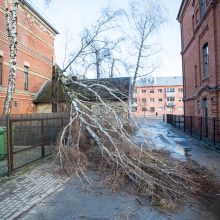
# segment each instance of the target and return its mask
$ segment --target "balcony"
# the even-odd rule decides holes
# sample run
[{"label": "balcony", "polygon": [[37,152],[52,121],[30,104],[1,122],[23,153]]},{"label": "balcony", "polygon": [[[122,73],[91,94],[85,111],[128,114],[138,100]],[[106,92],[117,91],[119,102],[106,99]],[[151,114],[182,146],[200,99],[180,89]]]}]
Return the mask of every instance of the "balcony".
[{"label": "balcony", "polygon": [[175,92],[167,92],[166,90],[166,97],[175,97]]},{"label": "balcony", "polygon": [[174,102],[168,102],[166,103],[167,107],[173,107],[177,104]]}]

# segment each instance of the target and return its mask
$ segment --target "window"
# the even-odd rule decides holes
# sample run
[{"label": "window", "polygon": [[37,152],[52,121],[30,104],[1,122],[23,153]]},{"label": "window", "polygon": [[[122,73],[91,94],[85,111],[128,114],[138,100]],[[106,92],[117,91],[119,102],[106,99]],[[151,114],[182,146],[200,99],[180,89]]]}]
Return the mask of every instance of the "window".
[{"label": "window", "polygon": [[17,101],[14,101],[14,107],[17,107]]},{"label": "window", "polygon": [[178,88],[178,92],[180,93],[183,93],[183,88]]},{"label": "window", "polygon": [[173,108],[167,108],[168,112],[173,112]]},{"label": "window", "polygon": [[150,107],[150,111],[153,112],[155,111],[155,108],[154,107]]},{"label": "window", "polygon": [[143,106],[142,111],[146,112],[144,111],[147,111],[146,107],[144,107]]},{"label": "window", "polygon": [[170,102],[174,102],[175,101],[175,97],[167,97],[167,101]]},{"label": "window", "polygon": [[197,100],[197,110],[198,114],[200,114],[200,110],[201,108],[200,104],[200,100]]},{"label": "window", "polygon": [[163,107],[158,107],[158,111],[163,111]]},{"label": "window", "polygon": [[167,88],[166,91],[170,93],[175,92],[175,88]]},{"label": "window", "polygon": [[28,90],[28,67],[26,66],[24,66],[24,90]]},{"label": "window", "polygon": [[201,17],[203,17],[205,13],[205,0],[200,0],[201,2]]},{"label": "window", "polygon": [[142,90],[142,93],[145,94],[146,94],[146,90]]},{"label": "window", "polygon": [[0,58],[0,84],[2,84],[2,80],[3,68],[3,59],[1,55]]},{"label": "window", "polygon": [[150,98],[150,102],[154,102],[154,98]]},{"label": "window", "polygon": [[154,89],[150,89],[150,93],[154,93]]},{"label": "window", "polygon": [[142,102],[145,103],[146,103],[146,98],[142,98]]},{"label": "window", "polygon": [[202,108],[208,108],[208,103],[207,98],[204,98],[202,104]]},{"label": "window", "polygon": [[160,98],[159,97],[158,102],[162,102],[163,100],[164,99]]},{"label": "window", "polygon": [[137,107],[132,107],[132,112],[137,112]]},{"label": "window", "polygon": [[206,43],[203,47],[203,59],[204,65],[203,63],[204,67],[204,76],[206,79],[209,75],[209,54],[208,43]]},{"label": "window", "polygon": [[158,89],[158,93],[162,93],[162,89]]},{"label": "window", "polygon": [[184,100],[181,98],[179,98],[179,102],[182,102]]}]

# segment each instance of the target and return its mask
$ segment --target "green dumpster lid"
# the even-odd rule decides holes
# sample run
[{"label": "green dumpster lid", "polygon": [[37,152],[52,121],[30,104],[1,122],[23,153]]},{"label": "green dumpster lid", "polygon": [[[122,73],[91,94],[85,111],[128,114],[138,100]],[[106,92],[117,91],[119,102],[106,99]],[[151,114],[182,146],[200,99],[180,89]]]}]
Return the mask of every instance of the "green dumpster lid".
[{"label": "green dumpster lid", "polygon": [[7,127],[0,126],[0,131],[6,131],[7,129]]}]

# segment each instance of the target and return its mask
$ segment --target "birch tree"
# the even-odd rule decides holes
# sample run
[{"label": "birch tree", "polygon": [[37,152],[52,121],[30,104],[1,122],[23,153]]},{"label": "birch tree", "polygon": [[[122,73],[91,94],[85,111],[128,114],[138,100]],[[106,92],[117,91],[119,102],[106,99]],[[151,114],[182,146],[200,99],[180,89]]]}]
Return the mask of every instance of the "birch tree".
[{"label": "birch tree", "polygon": [[5,13],[7,25],[7,31],[9,43],[10,53],[10,70],[8,84],[7,92],[4,105],[4,114],[9,114],[11,110],[12,102],[13,95],[15,90],[16,76],[17,53],[17,46],[18,42],[17,35],[17,13],[19,4],[19,0],[12,0],[11,2],[7,0],[4,1],[5,5]]},{"label": "birch tree", "polygon": [[[160,1],[154,0],[132,0],[130,4],[130,11],[128,19],[131,25],[131,30],[133,33],[131,38],[132,48],[132,54],[135,54],[136,64],[135,62],[134,69],[132,90],[132,94],[133,93],[136,83],[138,77],[142,77],[151,74],[155,69],[155,65],[152,65],[152,69],[148,70],[144,67],[144,63],[147,63],[149,59],[161,50],[156,47],[155,49],[155,44],[152,44],[152,38],[153,33],[161,27],[161,26],[166,20],[165,10],[160,3]],[[140,73],[143,68],[143,74]]]},{"label": "birch tree", "polygon": [[[110,72],[110,68],[109,67],[111,63],[113,56],[114,52],[118,49],[120,44],[123,40],[123,38],[113,39],[105,36],[111,35],[110,33],[117,29],[117,22],[123,14],[123,10],[112,10],[108,8],[103,10],[102,11],[100,16],[97,20],[91,27],[85,28],[81,35],[80,40],[80,48],[77,53],[75,52],[71,54],[71,53],[65,68],[64,67],[64,71],[69,70],[74,74],[75,70],[75,75],[79,75],[80,78],[84,78],[89,73],[95,73],[96,78],[100,78]],[[76,72],[81,72],[81,76]]]}]

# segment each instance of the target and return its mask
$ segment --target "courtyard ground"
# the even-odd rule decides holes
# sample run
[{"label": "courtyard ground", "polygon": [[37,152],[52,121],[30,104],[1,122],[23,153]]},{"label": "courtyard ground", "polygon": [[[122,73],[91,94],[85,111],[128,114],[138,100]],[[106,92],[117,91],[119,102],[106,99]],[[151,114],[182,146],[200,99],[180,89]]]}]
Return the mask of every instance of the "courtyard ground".
[{"label": "courtyard ground", "polygon": [[[68,179],[70,178],[61,177],[51,173],[52,167],[52,162],[47,162],[41,166],[18,176],[0,185],[0,215],[0,219],[11,219],[15,218],[25,220],[50,220],[63,219],[67,220],[71,219],[82,220],[140,220],[163,220],[167,219],[182,220],[219,220],[220,195],[220,194],[215,195],[216,201],[210,200],[210,204],[206,207],[193,201],[188,201],[181,210],[177,210],[174,212],[163,212],[159,209],[153,206],[147,201],[143,204],[137,197],[130,193],[129,188],[113,194],[105,186],[94,184],[89,185],[81,182],[78,178]],[[182,160],[195,160],[211,169],[220,181],[220,154],[210,150],[192,139],[186,135],[179,132],[157,120],[146,120],[142,119],[138,121],[139,129],[136,136],[137,142],[142,143],[149,140],[150,136],[154,141],[155,147],[167,149],[172,152],[172,155]],[[87,176],[95,178],[99,175],[94,171],[90,171]]]}]

